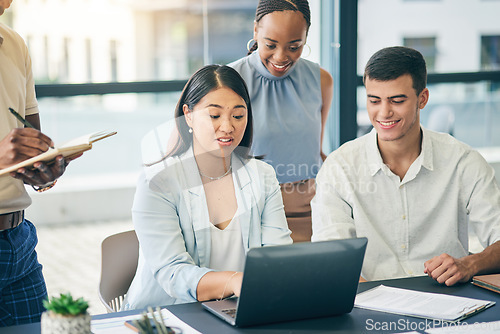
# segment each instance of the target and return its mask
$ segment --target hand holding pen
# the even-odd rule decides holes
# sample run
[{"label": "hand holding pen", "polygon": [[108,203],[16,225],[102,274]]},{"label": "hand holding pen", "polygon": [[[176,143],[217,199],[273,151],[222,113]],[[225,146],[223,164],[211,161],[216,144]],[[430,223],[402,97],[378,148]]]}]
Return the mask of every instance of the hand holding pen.
[{"label": "hand holding pen", "polygon": [[47,136],[34,127],[11,108],[9,110],[21,123],[26,124],[27,127],[13,129],[0,141],[0,168],[4,168],[40,154],[48,150],[53,144],[52,140]]},{"label": "hand holding pen", "polygon": [[[47,136],[41,132],[11,108],[9,110],[25,127],[12,129],[0,142],[0,168],[4,168],[38,155],[46,151],[54,145],[53,141]],[[33,165],[34,169],[22,168],[11,174],[11,176],[22,180],[26,183],[35,186],[42,186],[54,181],[63,174],[68,163],[62,156],[56,158],[55,163],[49,166],[46,163],[38,162]]]}]

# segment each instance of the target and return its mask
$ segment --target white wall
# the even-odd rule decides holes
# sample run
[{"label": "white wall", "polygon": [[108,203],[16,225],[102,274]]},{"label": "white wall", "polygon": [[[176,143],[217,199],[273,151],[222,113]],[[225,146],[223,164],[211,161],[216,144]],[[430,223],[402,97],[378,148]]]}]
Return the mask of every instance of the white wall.
[{"label": "white wall", "polygon": [[437,72],[462,72],[479,70],[480,64],[480,35],[500,35],[500,1],[464,0],[418,1],[393,0],[360,0],[359,4],[358,37],[358,73],[362,73],[364,66],[372,54],[381,48],[403,44],[403,37],[437,37],[438,59],[436,66]]}]

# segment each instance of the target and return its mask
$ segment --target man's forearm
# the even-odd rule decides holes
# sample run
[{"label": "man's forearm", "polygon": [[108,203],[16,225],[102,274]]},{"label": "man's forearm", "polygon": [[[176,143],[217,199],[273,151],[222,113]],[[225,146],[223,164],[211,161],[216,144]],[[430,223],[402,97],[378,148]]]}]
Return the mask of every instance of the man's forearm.
[{"label": "man's forearm", "polygon": [[470,255],[465,258],[467,264],[474,271],[474,275],[483,274],[487,274],[495,272],[500,272],[500,241],[498,241],[493,244],[489,246],[479,253]]},{"label": "man's forearm", "polygon": [[41,129],[40,119],[38,114],[34,114],[32,115],[28,115],[26,116],[26,120],[30,122],[34,127],[35,128],[40,131]]}]

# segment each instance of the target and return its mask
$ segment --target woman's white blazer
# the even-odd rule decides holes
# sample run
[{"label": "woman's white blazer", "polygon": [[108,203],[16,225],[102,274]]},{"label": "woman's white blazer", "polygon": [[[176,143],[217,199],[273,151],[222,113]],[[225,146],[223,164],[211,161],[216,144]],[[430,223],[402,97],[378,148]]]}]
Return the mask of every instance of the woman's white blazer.
[{"label": "woman's white blazer", "polygon": [[[197,282],[210,270],[211,239],[208,210],[204,189],[192,149],[179,156],[172,157],[145,169],[139,178],[132,210],[133,223],[140,243],[139,262],[135,277],[125,298],[124,309],[132,309],[197,301]],[[238,208],[237,213],[240,223],[245,252],[254,247],[292,243],[283,207],[281,191],[273,168],[265,162],[254,159],[244,159],[234,153],[231,160],[233,180]]]}]

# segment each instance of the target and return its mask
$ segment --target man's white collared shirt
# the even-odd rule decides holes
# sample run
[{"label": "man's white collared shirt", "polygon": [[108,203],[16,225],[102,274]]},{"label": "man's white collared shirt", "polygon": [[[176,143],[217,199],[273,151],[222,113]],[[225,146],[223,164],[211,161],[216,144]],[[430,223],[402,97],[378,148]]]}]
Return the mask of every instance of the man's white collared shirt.
[{"label": "man's white collared shirt", "polygon": [[368,244],[361,276],[368,280],[374,280],[423,275],[425,261],[444,252],[456,258],[468,255],[468,223],[472,226],[483,246],[488,246],[500,239],[500,193],[493,170],[479,153],[449,135],[422,129],[423,134],[421,155],[413,162],[402,181],[383,162],[378,149],[376,131],[343,145],[328,157],[316,178],[316,195],[312,201],[313,241],[357,237],[368,237]]}]

